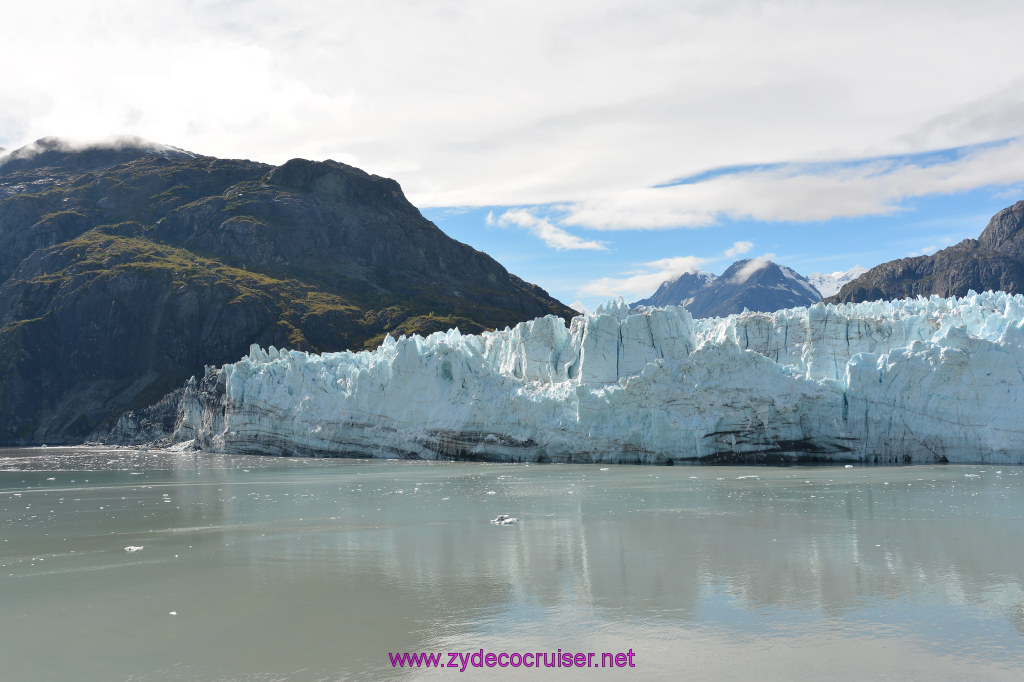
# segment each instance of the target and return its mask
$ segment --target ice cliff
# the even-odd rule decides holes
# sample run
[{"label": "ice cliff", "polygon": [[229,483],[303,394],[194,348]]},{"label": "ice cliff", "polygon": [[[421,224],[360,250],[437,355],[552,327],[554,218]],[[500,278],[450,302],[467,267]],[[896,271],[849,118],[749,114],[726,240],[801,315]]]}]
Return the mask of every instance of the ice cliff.
[{"label": "ice cliff", "polygon": [[248,356],[189,382],[180,404],[175,437],[212,450],[241,453],[478,459],[485,460],[673,463],[678,462],[746,462],[799,460],[1024,463],[1024,296],[973,292],[965,297],[832,305],[696,320],[680,307],[630,309],[619,300],[566,324],[552,315],[492,333],[464,336],[457,331],[387,340],[374,352],[317,354],[252,347]]}]

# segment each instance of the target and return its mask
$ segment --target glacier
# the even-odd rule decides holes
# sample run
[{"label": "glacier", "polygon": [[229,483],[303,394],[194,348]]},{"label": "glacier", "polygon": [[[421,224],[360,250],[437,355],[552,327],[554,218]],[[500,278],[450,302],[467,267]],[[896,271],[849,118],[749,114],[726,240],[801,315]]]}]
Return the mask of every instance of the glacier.
[{"label": "glacier", "polygon": [[387,338],[375,351],[318,354],[253,346],[247,356],[189,381],[180,400],[173,440],[211,451],[284,455],[602,463],[915,462],[1024,463],[1024,296],[972,291],[967,297],[830,305],[695,320],[683,307],[630,309],[620,298],[570,322],[549,316],[479,335],[463,335],[456,329],[426,337]]}]

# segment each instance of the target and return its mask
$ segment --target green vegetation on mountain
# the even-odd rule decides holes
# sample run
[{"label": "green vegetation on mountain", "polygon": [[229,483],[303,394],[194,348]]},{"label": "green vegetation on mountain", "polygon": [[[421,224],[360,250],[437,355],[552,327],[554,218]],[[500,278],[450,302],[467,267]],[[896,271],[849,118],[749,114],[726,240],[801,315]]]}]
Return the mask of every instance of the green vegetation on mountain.
[{"label": "green vegetation on mountain", "polygon": [[406,200],[397,183],[339,163],[294,160],[278,167],[247,161],[217,159],[138,141],[122,145],[71,150],[57,140],[48,139],[0,158],[0,444],[79,442],[108,429],[123,411],[149,405],[208,366],[238,360],[252,343],[319,352],[376,347],[386,334],[425,334],[454,327],[471,334],[548,314],[571,317],[573,312],[538,288],[510,274],[490,257],[446,236]]}]

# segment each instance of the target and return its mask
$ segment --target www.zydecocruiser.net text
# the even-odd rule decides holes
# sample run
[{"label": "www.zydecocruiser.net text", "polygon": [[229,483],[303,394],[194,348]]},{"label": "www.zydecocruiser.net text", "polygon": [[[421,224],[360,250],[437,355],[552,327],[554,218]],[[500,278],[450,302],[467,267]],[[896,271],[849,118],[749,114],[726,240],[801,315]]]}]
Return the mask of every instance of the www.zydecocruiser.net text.
[{"label": "www.zydecocruiser.net text", "polygon": [[563,652],[560,648],[555,652],[487,652],[482,649],[474,652],[404,653],[388,653],[392,668],[450,668],[463,672],[470,668],[494,667],[557,668],[609,668],[636,667],[634,661],[635,652],[631,649],[626,652]]}]

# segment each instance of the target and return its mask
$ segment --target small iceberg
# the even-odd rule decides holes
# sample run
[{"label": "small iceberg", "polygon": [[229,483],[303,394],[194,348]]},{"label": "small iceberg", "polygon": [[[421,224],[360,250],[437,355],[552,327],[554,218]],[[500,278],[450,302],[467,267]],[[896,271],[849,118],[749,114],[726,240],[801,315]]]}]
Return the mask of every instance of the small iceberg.
[{"label": "small iceberg", "polygon": [[493,524],[498,525],[512,525],[518,523],[518,518],[512,517],[507,514],[501,514],[490,522]]},{"label": "small iceberg", "polygon": [[124,547],[125,551],[130,553],[139,551],[143,550],[144,546],[128,546]]}]

